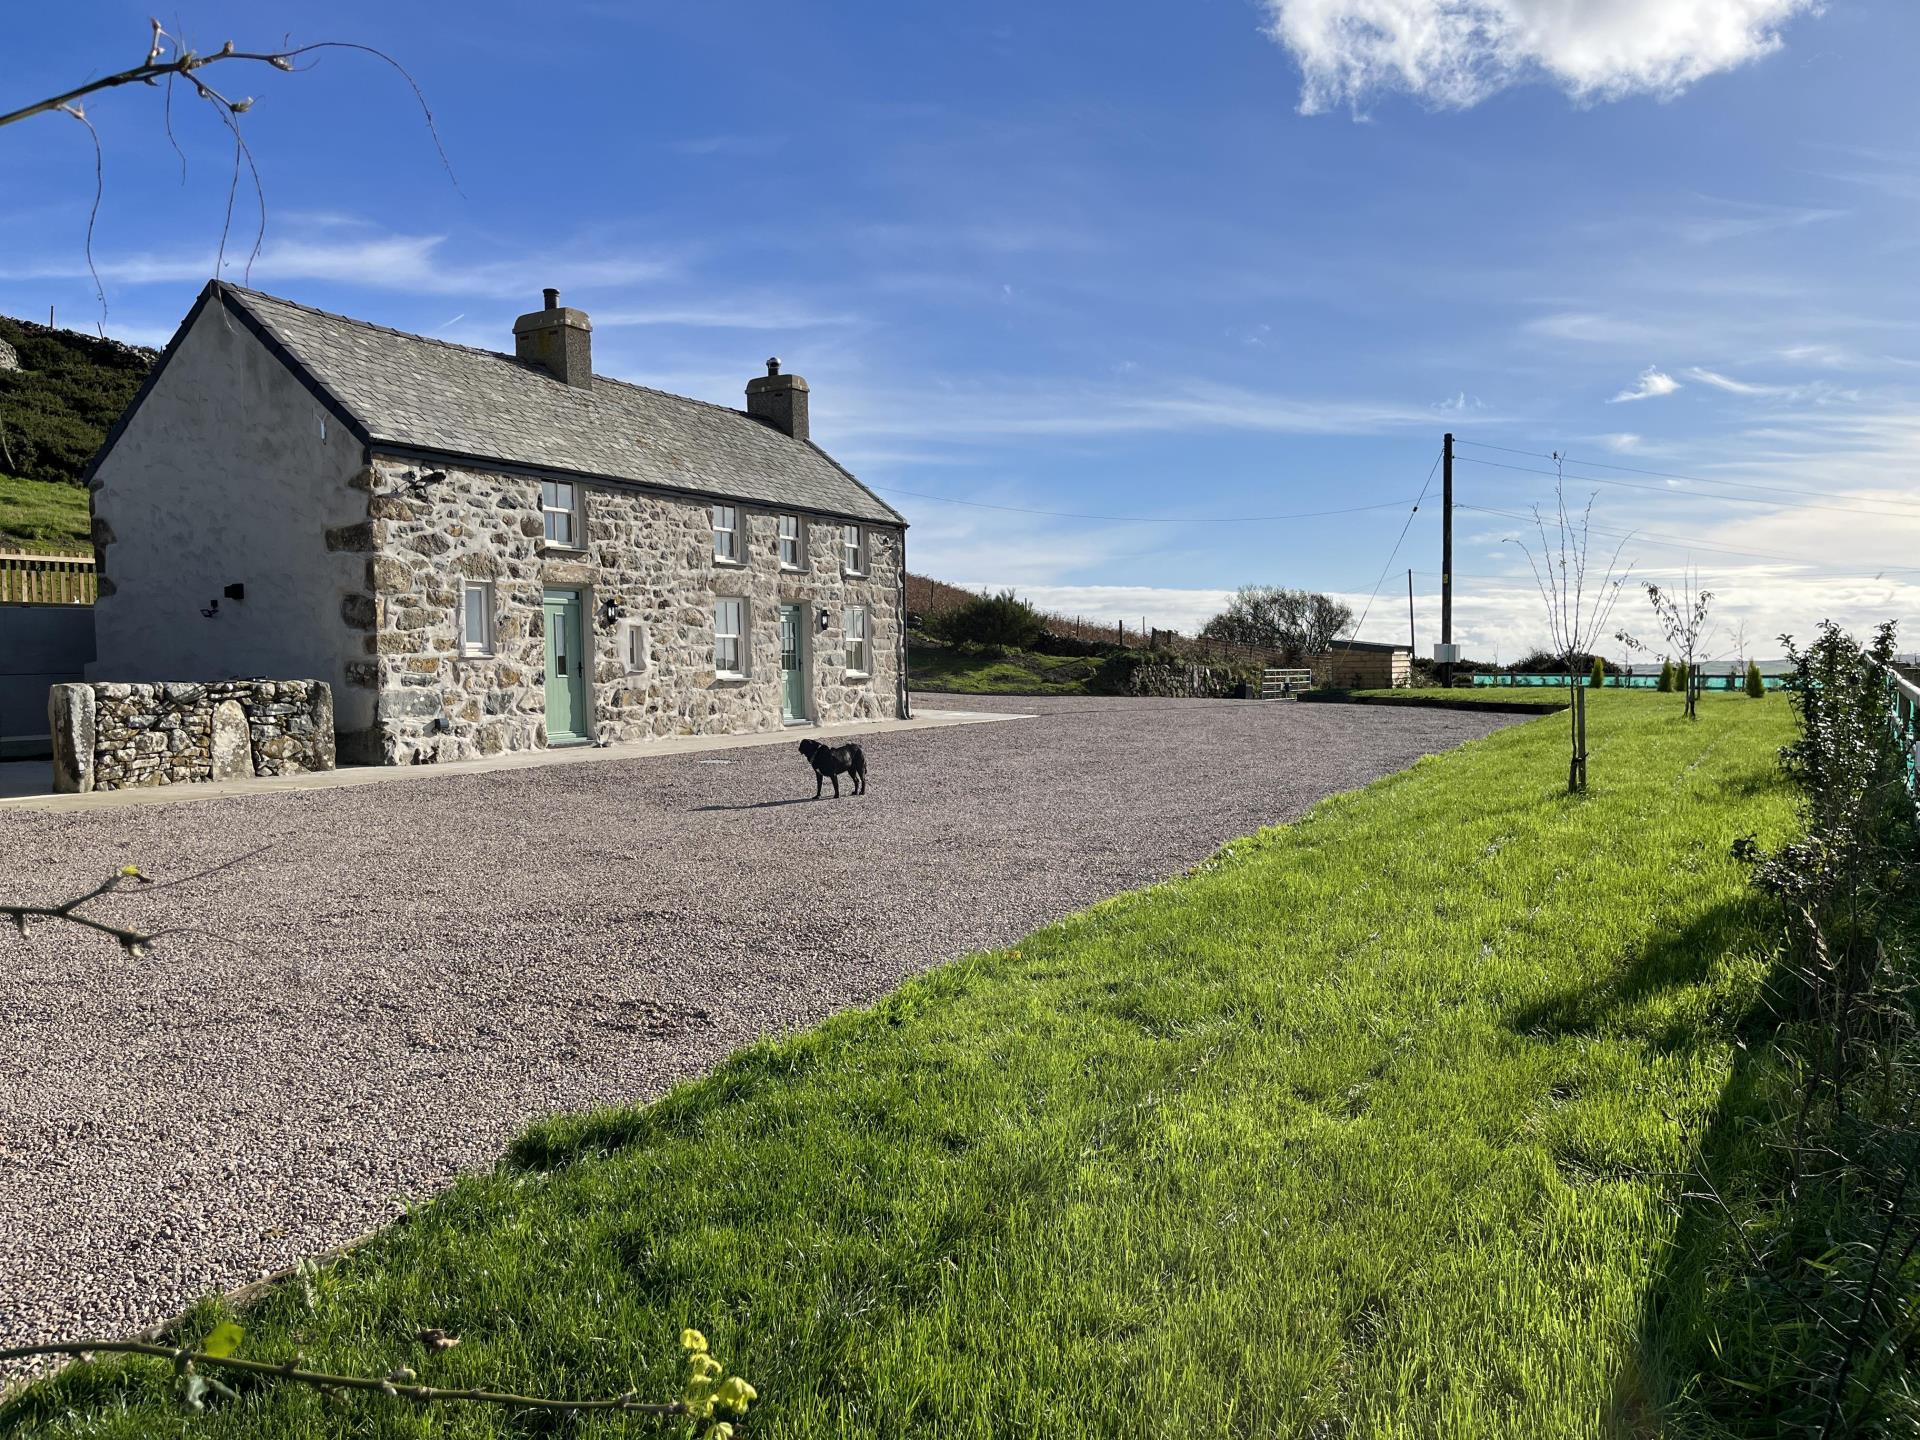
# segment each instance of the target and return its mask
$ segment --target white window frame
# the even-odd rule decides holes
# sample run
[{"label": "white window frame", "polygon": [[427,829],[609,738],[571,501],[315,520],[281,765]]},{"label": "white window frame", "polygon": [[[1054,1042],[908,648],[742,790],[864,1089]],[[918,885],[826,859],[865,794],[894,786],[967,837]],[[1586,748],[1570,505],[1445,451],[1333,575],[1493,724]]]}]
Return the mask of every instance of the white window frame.
[{"label": "white window frame", "polygon": [[863,526],[853,523],[842,525],[841,542],[843,573],[852,576],[864,576],[866,572],[866,534]]},{"label": "white window frame", "polygon": [[651,656],[650,635],[646,623],[640,620],[628,619],[622,621],[619,630],[619,657],[626,674],[643,674],[651,668]]},{"label": "white window frame", "polygon": [[741,564],[740,541],[740,512],[738,506],[716,503],[710,508],[714,540],[714,558],[716,562],[726,564]]},{"label": "white window frame", "polygon": [[[489,581],[464,580],[461,587],[459,618],[460,653],[463,658],[485,658],[494,656],[496,641],[496,615],[493,584]],[[470,597],[477,594],[482,597],[483,610],[481,631],[477,636],[473,631],[470,615]]]},{"label": "white window frame", "polygon": [[[716,676],[722,679],[743,679],[747,677],[750,660],[751,622],[749,603],[744,597],[723,597],[716,598],[714,609],[714,665]],[[724,645],[730,639],[733,644],[737,668],[730,668],[724,664]],[[726,629],[729,609],[736,611],[735,630]]]},{"label": "white window frame", "polygon": [[[568,549],[579,549],[582,529],[581,488],[572,482],[542,480],[541,485],[541,508],[543,520],[543,535],[546,544]],[[558,517],[565,517],[566,538],[555,534]],[[566,504],[558,502],[561,491],[567,495]],[[554,494],[553,503],[549,502],[549,490]]]},{"label": "white window frame", "polygon": [[[842,613],[843,636],[846,644],[846,671],[849,676],[865,678],[870,674],[871,640],[870,614],[867,605],[845,607]],[[859,650],[859,663],[855,663],[854,655],[856,638]]]},{"label": "white window frame", "polygon": [[[805,546],[805,529],[803,519],[797,514],[779,514],[777,524],[778,535],[777,546],[780,569],[787,571],[797,571],[804,568]],[[792,559],[788,554],[789,544],[792,548]]]}]

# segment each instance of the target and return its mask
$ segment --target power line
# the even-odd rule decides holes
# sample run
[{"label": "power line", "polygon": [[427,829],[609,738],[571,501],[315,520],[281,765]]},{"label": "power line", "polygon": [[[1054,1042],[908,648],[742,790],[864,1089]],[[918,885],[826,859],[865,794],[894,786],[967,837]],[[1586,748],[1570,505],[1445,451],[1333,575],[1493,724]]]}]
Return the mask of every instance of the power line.
[{"label": "power line", "polygon": [[[1392,548],[1359,619],[1353,627],[1355,636],[1363,626],[1388,572],[1392,567],[1397,553],[1409,530],[1413,519],[1425,497],[1443,457],[1443,453],[1437,454],[1419,494],[1414,503]],[[1350,653],[1353,637],[1349,636],[1346,649]]]},{"label": "power line", "polygon": [[[1628,488],[1660,494],[1672,498],[1685,498],[1761,505],[1783,510],[1799,509],[1824,510],[1840,513],[1871,515],[1912,520],[1920,517],[1920,511],[1873,509],[1840,505],[1777,501],[1758,496],[1736,495],[1687,495],[1662,486],[1652,486],[1614,478],[1574,474],[1523,466],[1471,456],[1459,456],[1463,460],[1479,465],[1558,479],[1563,478],[1616,487]],[[1568,464],[1585,465],[1592,462],[1568,460]]]},{"label": "power line", "polygon": [[[1607,469],[1659,478],[1680,480],[1703,484],[1825,499],[1834,499],[1831,492],[1801,489],[1796,487],[1772,486],[1756,482],[1735,481],[1620,465],[1607,462],[1567,459],[1572,463],[1588,468]],[[1457,438],[1456,443],[1537,459],[1553,460],[1553,455]],[[1894,501],[1878,502],[1898,506],[1909,502]],[[1920,503],[1915,503],[1909,507],[1920,512]]]},{"label": "power line", "polygon": [[1397,508],[1409,502],[1402,500],[1350,507],[1286,514],[1224,517],[1107,515],[1072,512],[1061,512],[980,502],[909,490],[898,487],[869,484],[869,488],[943,503],[1036,516],[1117,523],[1238,524],[1266,523],[1335,516]]}]

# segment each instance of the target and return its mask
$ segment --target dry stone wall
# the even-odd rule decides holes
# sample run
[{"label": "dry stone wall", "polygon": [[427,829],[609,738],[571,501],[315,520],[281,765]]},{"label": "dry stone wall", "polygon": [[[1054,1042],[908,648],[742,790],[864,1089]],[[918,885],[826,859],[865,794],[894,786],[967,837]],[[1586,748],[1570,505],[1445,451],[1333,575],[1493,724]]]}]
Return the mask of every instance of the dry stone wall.
[{"label": "dry stone wall", "polygon": [[[369,523],[329,537],[334,548],[367,551],[366,589],[343,600],[341,623],[362,633],[363,658],[347,666],[349,682],[376,690],[378,723],[359,758],[393,764],[441,762],[547,745],[543,593],[550,588],[578,589],[590,658],[587,737],[601,743],[776,729],[782,724],[779,608],[784,602],[804,606],[802,658],[810,718],[825,723],[896,717],[903,536],[893,527],[868,526],[866,574],[842,572],[839,522],[802,516],[801,564],[783,569],[778,552],[779,511],[739,505],[741,564],[715,560],[710,502],[610,487],[580,486],[583,543],[575,549],[546,543],[537,479],[489,471],[449,469],[428,487],[413,464],[379,458],[370,469]],[[714,669],[714,602],[730,596],[747,602],[745,678],[722,677]],[[462,656],[461,583],[471,579],[493,586],[494,654]],[[842,615],[849,606],[867,607],[870,657],[864,676],[849,672]],[[642,664],[630,667],[623,637],[631,625],[644,637]]]},{"label": "dry stone wall", "polygon": [[233,680],[205,683],[91,683],[54,685],[50,690],[49,717],[54,743],[54,790],[69,793],[331,770],[335,765],[334,715],[330,685],[312,680]]},{"label": "dry stone wall", "polygon": [[1147,663],[1134,666],[1126,678],[1125,691],[1128,695],[1182,698],[1240,698],[1249,682],[1249,672],[1228,667],[1172,663]]}]

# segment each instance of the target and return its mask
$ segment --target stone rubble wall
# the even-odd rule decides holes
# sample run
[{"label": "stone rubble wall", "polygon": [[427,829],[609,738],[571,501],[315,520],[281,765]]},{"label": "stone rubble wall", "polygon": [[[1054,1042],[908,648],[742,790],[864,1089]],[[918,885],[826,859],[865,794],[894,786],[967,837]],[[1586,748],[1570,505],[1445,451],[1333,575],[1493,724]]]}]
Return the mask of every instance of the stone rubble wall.
[{"label": "stone rubble wall", "polygon": [[55,792],[70,793],[331,770],[336,766],[332,687],[314,680],[230,680],[204,683],[84,683],[51,686],[48,715],[53,736]]},{"label": "stone rubble wall", "polygon": [[1133,668],[1126,680],[1126,693],[1130,695],[1177,698],[1239,698],[1248,680],[1248,672],[1230,667],[1177,664],[1142,664]]},{"label": "stone rubble wall", "polygon": [[[591,658],[588,738],[603,743],[778,729],[782,725],[779,605],[805,605],[803,651],[811,719],[828,723],[897,717],[902,534],[897,528],[867,525],[867,575],[842,575],[839,522],[802,516],[802,565],[788,571],[778,563],[778,510],[738,503],[742,564],[721,563],[714,558],[710,502],[581,483],[583,544],[572,550],[545,542],[538,480],[522,475],[450,468],[428,488],[411,484],[418,466],[378,458],[369,470],[369,522],[328,538],[331,548],[367,551],[366,591],[343,600],[342,622],[362,634],[364,658],[347,665],[348,682],[377,691],[377,733],[352,740],[357,760],[401,764],[442,762],[547,745],[543,592],[551,586],[579,589]],[[745,679],[720,678],[713,668],[714,604],[719,597],[746,599],[750,640]],[[494,585],[495,651],[491,657],[462,657],[459,614],[464,578]],[[865,676],[849,674],[842,611],[856,604],[868,608],[869,662]],[[627,623],[645,627],[647,657],[642,669],[629,670],[621,643]]]}]

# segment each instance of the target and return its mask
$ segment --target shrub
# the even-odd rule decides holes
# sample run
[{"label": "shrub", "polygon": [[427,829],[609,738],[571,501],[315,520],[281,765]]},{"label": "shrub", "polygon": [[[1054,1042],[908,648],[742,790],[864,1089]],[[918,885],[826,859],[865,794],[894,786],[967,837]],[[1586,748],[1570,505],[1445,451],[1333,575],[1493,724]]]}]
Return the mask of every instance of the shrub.
[{"label": "shrub", "polygon": [[1688,664],[1683,661],[1674,665],[1674,672],[1672,689],[1679,693],[1687,693],[1690,682],[1690,673]]},{"label": "shrub", "polygon": [[1764,679],[1756,662],[1750,660],[1746,670],[1745,685],[1746,694],[1751,698],[1763,698],[1766,693]]},{"label": "shrub", "polygon": [[1588,681],[1589,688],[1604,688],[1607,672],[1605,661],[1596,655],[1593,659]]},{"label": "shrub", "polygon": [[953,643],[1003,646],[1016,649],[1032,649],[1045,629],[1045,619],[1037,609],[1019,598],[1010,589],[995,595],[983,595],[930,620],[929,627],[935,637]]},{"label": "shrub", "polygon": [[1674,667],[1670,661],[1663,661],[1656,686],[1657,691],[1661,693],[1671,693],[1676,689]]}]

